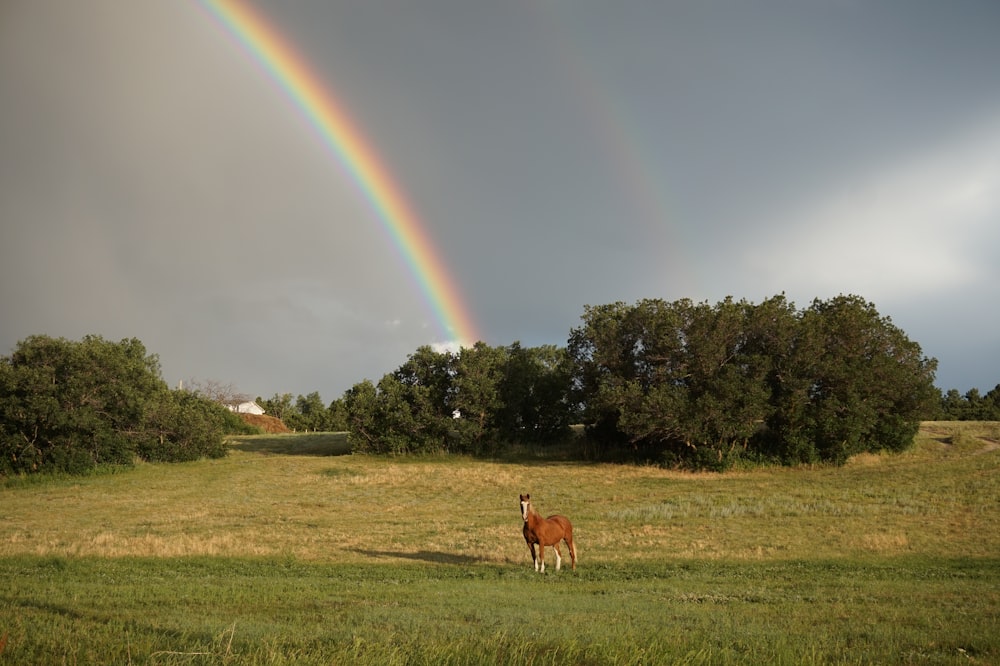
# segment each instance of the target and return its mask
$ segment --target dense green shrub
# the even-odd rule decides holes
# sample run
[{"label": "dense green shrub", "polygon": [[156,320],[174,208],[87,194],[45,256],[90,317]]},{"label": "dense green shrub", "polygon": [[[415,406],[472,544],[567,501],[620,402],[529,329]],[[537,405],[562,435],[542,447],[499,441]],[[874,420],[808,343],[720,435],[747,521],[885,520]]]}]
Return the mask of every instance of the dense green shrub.
[{"label": "dense green shrub", "polygon": [[202,457],[219,458],[226,454],[224,435],[232,433],[234,429],[238,432],[245,431],[245,422],[225,407],[195,393],[180,390],[163,392],[157,397],[156,408],[145,425],[148,434],[137,442],[135,452],[138,457],[147,461],[176,462],[195,460]]},{"label": "dense green shrub", "polygon": [[353,451],[368,453],[411,453],[448,452],[490,455],[513,443],[535,443],[540,445],[566,438],[575,413],[568,398],[571,379],[571,369],[565,351],[554,347],[524,348],[518,343],[505,347],[492,347],[480,342],[456,353],[436,351],[426,346],[420,348],[399,368],[375,384],[365,381],[355,385],[330,409],[343,413]]},{"label": "dense green shrub", "polygon": [[82,473],[104,465],[131,465],[136,458],[151,460],[188,460],[204,456],[224,456],[223,437],[228,428],[237,427],[224,407],[189,392],[170,390],[160,376],[159,361],[136,339],[126,339],[114,344],[98,336],[88,336],[78,341],[34,335],[18,344],[11,356],[0,359],[0,474],[46,472]]},{"label": "dense green shrub", "polygon": [[586,308],[583,325],[571,333],[569,350],[576,363],[576,381],[591,437],[616,447],[623,439],[637,451],[660,450],[662,461],[681,467],[726,468],[742,457],[767,458],[786,463],[841,462],[862,451],[901,450],[911,443],[921,419],[932,408],[937,392],[933,385],[936,361],[923,356],[920,347],[860,297],[844,296],[816,302],[800,313],[780,295],[758,305],[729,299],[715,305],[645,300],[631,306],[622,303]]}]

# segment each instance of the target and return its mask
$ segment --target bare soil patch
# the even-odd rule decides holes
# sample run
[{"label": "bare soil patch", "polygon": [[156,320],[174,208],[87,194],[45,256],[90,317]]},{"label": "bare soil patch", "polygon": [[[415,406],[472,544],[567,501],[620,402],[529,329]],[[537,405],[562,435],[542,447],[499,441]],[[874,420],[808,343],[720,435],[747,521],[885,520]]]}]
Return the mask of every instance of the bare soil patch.
[{"label": "bare soil patch", "polygon": [[290,433],[291,431],[281,420],[275,417],[267,415],[260,415],[241,413],[240,417],[249,424],[261,428],[266,434],[277,434]]}]

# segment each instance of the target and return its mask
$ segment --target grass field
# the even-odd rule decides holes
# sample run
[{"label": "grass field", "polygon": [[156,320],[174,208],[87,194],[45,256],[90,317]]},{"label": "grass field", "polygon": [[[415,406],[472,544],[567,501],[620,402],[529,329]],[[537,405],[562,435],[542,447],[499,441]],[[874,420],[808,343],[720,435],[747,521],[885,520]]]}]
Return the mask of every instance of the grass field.
[{"label": "grass field", "polygon": [[[135,470],[76,479],[8,480],[0,496],[0,664],[322,664],[345,663],[396,664],[633,664],[660,663],[721,664],[988,664],[1000,662],[1000,423],[925,423],[914,449],[899,456],[860,456],[841,468],[781,468],[713,474],[679,473],[652,467],[580,463],[532,458],[501,462],[461,458],[376,458],[348,455],[342,434],[240,437],[228,458],[170,465],[141,465]],[[555,572],[550,553],[546,575],[535,574],[523,539],[517,497],[528,491],[542,514],[562,512],[574,521],[580,568]]]}]

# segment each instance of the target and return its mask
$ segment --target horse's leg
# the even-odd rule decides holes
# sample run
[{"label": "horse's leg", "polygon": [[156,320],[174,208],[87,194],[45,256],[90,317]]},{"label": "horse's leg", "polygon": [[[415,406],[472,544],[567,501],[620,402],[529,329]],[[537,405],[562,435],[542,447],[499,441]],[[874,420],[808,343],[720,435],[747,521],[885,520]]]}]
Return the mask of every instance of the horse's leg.
[{"label": "horse's leg", "polygon": [[528,546],[531,553],[533,564],[536,571],[539,569],[539,564],[536,553],[535,544],[531,542],[528,542]]},{"label": "horse's leg", "polygon": [[[544,553],[545,547],[543,542],[539,541],[539,559],[536,563],[536,571],[539,571],[544,574],[545,568]],[[540,561],[540,570],[538,565]]]},{"label": "horse's leg", "polygon": [[564,538],[570,554],[572,565],[572,569],[575,570],[576,566],[576,558],[577,560],[575,544],[573,540],[572,527],[566,531]]},{"label": "horse's leg", "polygon": [[556,556],[556,570],[559,571],[561,566],[561,552],[559,546],[558,541],[553,544]]}]

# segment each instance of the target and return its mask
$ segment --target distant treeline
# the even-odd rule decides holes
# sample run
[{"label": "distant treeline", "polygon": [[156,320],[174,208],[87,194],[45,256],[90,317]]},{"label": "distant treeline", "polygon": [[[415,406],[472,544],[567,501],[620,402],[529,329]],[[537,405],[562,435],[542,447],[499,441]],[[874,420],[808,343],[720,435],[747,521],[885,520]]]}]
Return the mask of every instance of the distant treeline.
[{"label": "distant treeline", "polygon": [[[933,384],[937,364],[874,306],[856,295],[816,301],[800,311],[781,294],[757,304],[729,299],[716,304],[655,300],[587,307],[564,347],[489,346],[481,342],[453,353],[420,346],[401,366],[378,381],[362,380],[327,406],[317,392],[293,399],[290,393],[257,400],[266,412],[298,431],[347,430],[354,452],[384,454],[449,452],[488,456],[523,446],[559,446],[594,459],[634,460],[692,469],[725,469],[737,463],[841,463],[858,452],[899,451],[910,445],[922,419],[1000,420],[1000,386],[981,397],[977,391],[941,393]],[[0,363],[0,475],[47,470],[81,471],[103,464],[130,464],[135,460],[181,460],[225,454],[224,435],[253,430],[223,406],[211,385],[204,390],[170,391],[160,377],[158,361],[136,339],[112,343],[91,335],[77,342],[34,335]],[[583,424],[583,436],[570,426]]]},{"label": "distant treeline", "polygon": [[957,389],[951,389],[942,395],[939,412],[933,416],[934,420],[1000,421],[1000,384],[982,396],[977,388],[969,389],[963,396]]},{"label": "distant treeline", "polygon": [[318,393],[292,400],[288,394],[261,401],[266,410],[295,428],[348,430],[355,451],[381,453],[448,451],[487,455],[518,444],[565,442],[571,424],[585,424],[586,438],[573,440],[593,457],[630,457],[678,467],[724,469],[741,460],[756,462],[843,462],[851,455],[866,451],[898,451],[910,445],[921,420],[938,416],[941,393],[933,384],[937,361],[923,356],[920,346],[858,296],[842,296],[798,310],[781,295],[757,304],[729,299],[716,304],[654,300],[585,307],[581,326],[571,331],[567,347],[491,347],[481,343],[453,354],[420,347],[402,366],[375,383],[366,379],[325,408]]}]

